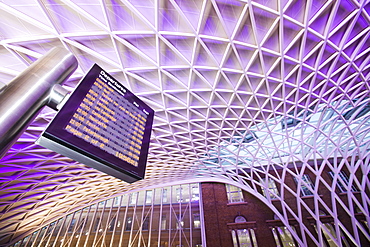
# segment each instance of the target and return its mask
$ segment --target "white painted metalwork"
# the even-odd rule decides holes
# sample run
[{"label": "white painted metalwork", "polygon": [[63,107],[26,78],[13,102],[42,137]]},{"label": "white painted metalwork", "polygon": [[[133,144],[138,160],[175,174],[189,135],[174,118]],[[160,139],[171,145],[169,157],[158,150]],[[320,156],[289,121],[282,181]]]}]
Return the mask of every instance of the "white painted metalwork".
[{"label": "white painted metalwork", "polygon": [[[152,107],[156,112],[145,180],[129,185],[36,145],[34,141],[55,113],[45,109],[1,161],[1,195],[0,242],[15,241],[39,226],[48,224],[61,216],[119,193],[151,188],[159,184],[172,185],[180,183],[210,181],[226,182],[244,189],[259,198],[280,218],[297,242],[304,246],[309,238],[317,245],[323,245],[323,233],[319,232],[317,236],[302,224],[297,234],[289,226],[288,218],[302,219],[302,210],[293,210],[284,200],[287,193],[295,196],[298,208],[309,208],[306,198],[300,196],[300,187],[288,187],[284,180],[295,178],[299,179],[306,173],[312,174],[313,209],[307,210],[319,230],[325,226],[320,219],[319,210],[324,209],[334,220],[337,245],[341,245],[340,236],[346,236],[352,244],[359,245],[361,235],[370,240],[369,230],[359,218],[354,217],[358,211],[368,223],[369,219],[369,114],[367,110],[369,101],[370,41],[370,6],[368,0],[277,1],[193,0],[120,0],[116,1],[104,0],[87,1],[81,0],[38,0],[26,1],[2,0],[0,4],[0,80],[4,85],[53,46],[63,46],[75,55],[80,66],[65,86],[73,88],[86,71],[96,62]],[[279,189],[276,198],[265,198],[260,188],[268,189],[267,180],[272,178]],[[330,191],[330,204],[320,197],[320,190]],[[341,210],[351,220],[351,226],[345,225],[339,215]],[[340,194],[337,188],[338,181],[348,190],[346,194]],[[342,178],[341,171],[348,175],[348,184]],[[279,202],[281,210],[274,206],[272,200]],[[333,181],[327,172],[333,171]],[[353,185],[359,191],[351,191]]]},{"label": "white painted metalwork", "polygon": [[[201,212],[202,204],[199,197],[199,192],[194,194],[192,188],[199,188],[199,184],[185,184],[135,192],[114,197],[83,208],[75,212],[69,214],[37,230],[28,236],[14,244],[14,247],[49,246],[63,246],[67,247],[82,246],[127,246],[131,247],[138,246],[194,246],[199,245],[206,246],[202,244],[204,233],[204,219]],[[154,193],[151,201],[146,201],[146,194],[150,191]],[[198,215],[199,222],[195,223],[194,212]],[[184,193],[178,195],[177,190],[179,188],[183,189]],[[166,190],[170,192],[168,195],[162,192]],[[182,218],[177,218],[178,214]],[[175,196],[171,195],[175,192]]]}]

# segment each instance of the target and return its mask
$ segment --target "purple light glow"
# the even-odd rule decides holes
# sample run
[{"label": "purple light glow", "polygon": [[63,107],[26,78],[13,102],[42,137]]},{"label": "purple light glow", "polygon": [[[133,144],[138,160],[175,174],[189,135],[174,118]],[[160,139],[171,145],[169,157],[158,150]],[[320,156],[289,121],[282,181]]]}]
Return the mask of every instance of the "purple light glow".
[{"label": "purple light glow", "polygon": [[[303,166],[293,170],[282,170],[290,176],[297,176],[306,169],[322,175],[308,160],[334,160],[325,167],[329,169],[348,167],[359,172],[358,167],[367,166],[369,116],[343,121],[342,113],[352,109],[350,104],[354,99],[366,103],[369,90],[370,32],[370,3],[346,1],[282,1],[232,1],[222,0],[208,1],[186,0],[162,1],[121,0],[101,1],[35,1],[28,10],[24,4],[4,3],[2,10],[2,32],[0,52],[3,58],[0,62],[0,78],[2,83],[7,83],[37,57],[54,46],[63,46],[71,50],[78,59],[80,68],[66,86],[70,91],[94,62],[100,65],[140,97],[157,112],[150,148],[148,171],[145,180],[135,185],[128,185],[34,144],[35,140],[53,117],[49,110],[42,113],[1,161],[1,198],[3,219],[0,223],[0,245],[57,218],[61,214],[84,207],[102,196],[110,196],[133,189],[137,190],[165,182],[175,182],[194,178],[229,179],[260,198],[264,198],[256,188],[260,187],[259,177],[271,176],[284,188],[284,175],[267,174],[267,167],[285,169],[290,163],[286,160],[302,162]],[[348,196],[349,207],[333,192],[330,196],[330,202],[343,206],[352,227],[348,227],[338,218],[338,222],[353,245],[360,245],[357,241],[367,231],[352,228],[361,226],[353,211],[355,207],[364,208],[370,197],[365,193]],[[243,130],[253,130],[259,139],[237,146],[231,152],[223,140],[234,138]],[[286,117],[300,120],[300,125],[282,130],[281,120]],[[315,235],[303,224],[299,232],[306,235],[299,244],[306,247],[306,240]],[[203,160],[206,154],[226,162],[209,164]],[[368,177],[364,174],[361,179],[355,177],[353,181],[359,184],[369,184]],[[297,203],[301,208],[308,208],[307,202],[298,196]],[[303,120],[298,113],[298,108],[309,114]],[[281,211],[294,211],[284,202]],[[310,214],[317,224],[322,224],[314,213]],[[312,200],[319,198],[319,188],[315,187],[315,195]],[[297,217],[307,217],[300,212],[294,212]],[[315,238],[317,246],[325,244]],[[317,176],[317,184],[321,184],[321,176]],[[337,214],[337,208],[333,208],[333,217]],[[288,188],[298,195],[296,188]],[[8,195],[17,195],[10,200]]]}]

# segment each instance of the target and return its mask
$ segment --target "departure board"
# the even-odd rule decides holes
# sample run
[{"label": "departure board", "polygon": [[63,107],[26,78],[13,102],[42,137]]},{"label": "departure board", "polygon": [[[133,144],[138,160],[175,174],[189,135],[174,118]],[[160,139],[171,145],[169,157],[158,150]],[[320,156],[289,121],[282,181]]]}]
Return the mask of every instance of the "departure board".
[{"label": "departure board", "polygon": [[97,65],[95,64],[79,84],[61,109],[38,140],[38,144],[116,177],[128,182],[133,182],[144,177],[154,112],[150,107],[133,94],[114,78]]}]

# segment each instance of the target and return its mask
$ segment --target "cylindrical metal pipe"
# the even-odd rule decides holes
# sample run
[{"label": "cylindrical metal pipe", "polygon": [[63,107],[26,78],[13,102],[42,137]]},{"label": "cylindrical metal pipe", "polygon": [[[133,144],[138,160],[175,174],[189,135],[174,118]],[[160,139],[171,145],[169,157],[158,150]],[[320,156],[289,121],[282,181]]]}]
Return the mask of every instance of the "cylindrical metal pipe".
[{"label": "cylindrical metal pipe", "polygon": [[4,155],[11,146],[16,142],[19,137],[35,117],[42,107],[50,101],[54,99],[50,99],[53,86],[57,84],[62,84],[76,70],[78,65],[77,60],[74,55],[63,48],[54,48],[32,64],[18,76],[12,80],[0,95],[0,159]]},{"label": "cylindrical metal pipe", "polygon": [[54,85],[50,93],[49,100],[47,103],[47,106],[57,111],[61,110],[60,109],[60,104],[68,94],[70,92],[64,88],[59,84],[55,84],[57,85]]}]

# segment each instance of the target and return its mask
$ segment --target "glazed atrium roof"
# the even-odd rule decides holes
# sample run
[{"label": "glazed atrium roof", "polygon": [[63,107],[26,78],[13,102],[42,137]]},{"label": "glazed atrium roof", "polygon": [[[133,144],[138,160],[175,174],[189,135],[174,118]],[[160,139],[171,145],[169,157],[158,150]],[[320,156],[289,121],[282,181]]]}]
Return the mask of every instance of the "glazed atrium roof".
[{"label": "glazed atrium roof", "polygon": [[[97,63],[155,110],[155,116],[145,179],[131,184],[125,183],[33,143],[56,113],[46,106],[16,143],[0,161],[0,243],[9,242],[64,214],[101,200],[129,191],[188,182],[217,181],[232,183],[250,192],[270,206],[271,200],[262,196],[256,189],[263,185],[261,178],[270,177],[283,187],[285,176],[291,175],[299,179],[307,169],[317,175],[315,182],[332,189],[336,186],[319,178],[324,166],[336,172],[343,167],[354,173],[360,170],[367,175],[369,170],[370,125],[369,121],[370,35],[370,1],[356,0],[317,0],[313,1],[291,0],[274,1],[254,0],[146,0],[0,0],[0,87],[4,87],[17,75],[53,47],[62,46],[74,54],[80,66],[63,86],[71,91],[93,64]],[[369,217],[369,195],[362,191],[362,202],[352,198],[349,208],[334,194],[332,198],[350,214],[358,207]],[[369,178],[365,175],[360,179],[353,177],[353,183],[364,190],[369,186]],[[299,189],[291,190],[301,205],[306,205],[299,197]],[[355,242],[359,235],[356,231],[350,234]],[[272,172],[278,169],[287,169],[286,173]],[[335,218],[338,212],[334,209],[329,213]],[[320,200],[315,186],[315,199]],[[363,160],[360,166],[356,160]]]}]

